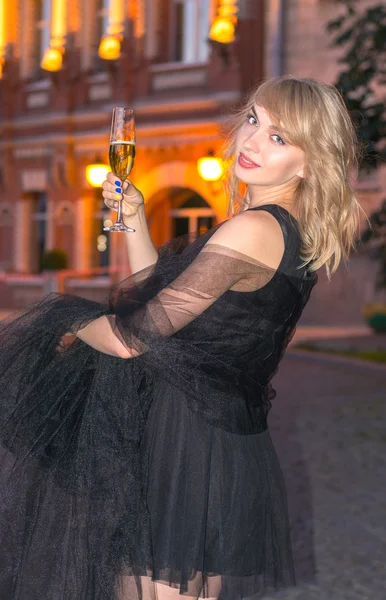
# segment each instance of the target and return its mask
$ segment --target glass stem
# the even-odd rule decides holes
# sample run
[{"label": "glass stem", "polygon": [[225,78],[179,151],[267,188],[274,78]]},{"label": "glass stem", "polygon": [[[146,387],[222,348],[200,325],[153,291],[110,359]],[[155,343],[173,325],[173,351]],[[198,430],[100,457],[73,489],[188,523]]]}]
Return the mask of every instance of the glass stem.
[{"label": "glass stem", "polygon": [[122,208],[123,198],[121,198],[118,203],[118,210],[117,223],[123,223],[122,212]]}]

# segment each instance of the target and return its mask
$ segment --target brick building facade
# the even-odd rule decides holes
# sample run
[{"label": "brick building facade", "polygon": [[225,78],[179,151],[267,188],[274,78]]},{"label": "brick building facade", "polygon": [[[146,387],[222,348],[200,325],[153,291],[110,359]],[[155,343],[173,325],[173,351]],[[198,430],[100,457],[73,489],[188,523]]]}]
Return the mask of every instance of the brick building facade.
[{"label": "brick building facade", "polygon": [[[0,60],[3,64],[0,84],[0,270],[33,275],[38,272],[43,251],[58,247],[66,251],[70,268],[83,272],[101,266],[127,264],[123,236],[110,233],[105,245],[97,244],[106,215],[99,193],[89,186],[85,176],[86,166],[98,158],[107,163],[110,121],[113,106],[125,105],[135,107],[137,120],[137,154],[132,180],[144,193],[153,243],[161,244],[171,236],[190,230],[204,230],[226,217],[227,200],[221,186],[202,181],[197,171],[197,160],[211,151],[219,152],[221,144],[220,130],[225,116],[243,97],[252,84],[261,78],[286,73],[333,81],[337,70],[336,53],[330,49],[324,23],[338,10],[333,0],[128,0],[16,0],[11,4],[0,0],[5,27],[0,27]],[[222,3],[234,4],[238,9],[235,41],[224,48],[207,41],[210,27]],[[367,210],[376,205],[386,188],[383,172],[363,184],[362,200]],[[97,56],[101,39],[112,31],[118,34],[120,47],[119,57],[111,62]],[[63,66],[56,72],[47,72],[39,66],[49,45],[60,45]]]},{"label": "brick building facade", "polygon": [[[187,228],[206,227],[226,217],[226,199],[221,189],[200,179],[196,167],[197,159],[219,149],[221,124],[225,114],[237,103],[253,81],[262,77],[262,41],[253,44],[252,52],[247,48],[261,28],[262,3],[246,2],[238,20],[239,41],[231,45],[225,56],[206,41],[218,2],[210,0],[69,0],[62,27],[64,55],[62,69],[51,74],[39,67],[52,33],[55,5],[63,0],[18,0],[13,8],[6,6],[9,25],[7,55],[0,84],[0,124],[2,131],[0,146],[0,166],[2,177],[0,193],[1,233],[0,267],[22,273],[37,273],[41,252],[59,246],[68,253],[70,267],[80,270],[107,264],[117,265],[125,260],[123,236],[111,235],[108,241],[108,258],[98,251],[97,244],[103,213],[100,198],[85,180],[85,168],[97,158],[107,163],[110,121],[113,105],[133,106],[136,110],[137,154],[132,180],[144,193],[152,236],[156,245]],[[101,60],[97,53],[99,43],[107,28],[111,9],[114,4],[121,7],[121,46],[119,59],[113,61]],[[242,57],[248,55],[248,66]]]}]

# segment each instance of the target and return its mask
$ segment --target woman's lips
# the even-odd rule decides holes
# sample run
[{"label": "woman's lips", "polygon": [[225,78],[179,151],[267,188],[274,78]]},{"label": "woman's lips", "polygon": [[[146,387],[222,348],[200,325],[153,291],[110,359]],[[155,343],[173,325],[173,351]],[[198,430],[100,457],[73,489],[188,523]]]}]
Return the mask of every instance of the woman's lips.
[{"label": "woman's lips", "polygon": [[238,164],[243,168],[247,169],[251,169],[260,168],[260,165],[257,164],[252,161],[241,152],[240,153],[238,159]]}]

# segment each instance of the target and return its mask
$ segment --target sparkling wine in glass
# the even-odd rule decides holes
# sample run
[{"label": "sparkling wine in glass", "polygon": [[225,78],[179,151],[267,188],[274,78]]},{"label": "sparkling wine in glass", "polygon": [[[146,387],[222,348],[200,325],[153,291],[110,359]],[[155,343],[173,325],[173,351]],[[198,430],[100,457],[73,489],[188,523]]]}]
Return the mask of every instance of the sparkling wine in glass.
[{"label": "sparkling wine in glass", "polygon": [[[135,119],[134,110],[126,107],[115,107],[113,111],[111,129],[109,153],[109,161],[111,169],[114,175],[120,180],[122,185],[130,174],[134,165],[135,155]],[[134,232],[134,229],[125,225],[122,216],[122,206],[123,196],[122,196],[118,203],[118,215],[116,223],[110,227],[105,227],[104,231]]]}]

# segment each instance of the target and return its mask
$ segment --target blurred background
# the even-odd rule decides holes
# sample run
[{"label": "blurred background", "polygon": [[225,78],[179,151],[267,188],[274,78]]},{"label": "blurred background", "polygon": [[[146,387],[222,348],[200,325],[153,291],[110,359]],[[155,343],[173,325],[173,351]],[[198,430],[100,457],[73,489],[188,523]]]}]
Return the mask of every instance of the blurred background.
[{"label": "blurred background", "polygon": [[[369,216],[379,210],[386,195],[386,170],[382,163],[386,127],[384,117],[385,11],[383,3],[369,0],[77,0],[0,0],[0,308],[4,311],[25,306],[48,291],[67,291],[102,301],[111,283],[129,273],[123,235],[103,233],[103,224],[114,219],[102,203],[100,185],[108,166],[109,132],[113,106],[126,105],[136,109],[137,155],[132,180],[144,193],[149,226],[154,244],[161,244],[173,236],[193,231],[201,233],[226,218],[227,201],[221,181],[222,165],[216,158],[221,149],[221,127],[231,110],[240,103],[251,86],[263,78],[289,73],[298,76],[311,76],[340,86],[368,151],[361,168],[357,184],[363,208]],[[379,285],[381,272],[385,273],[386,250],[381,238],[367,233],[355,256],[328,282],[323,273],[301,322],[313,325],[361,327],[377,311],[378,323],[386,318],[384,285]],[[377,218],[377,233],[383,228],[382,210]]]}]

